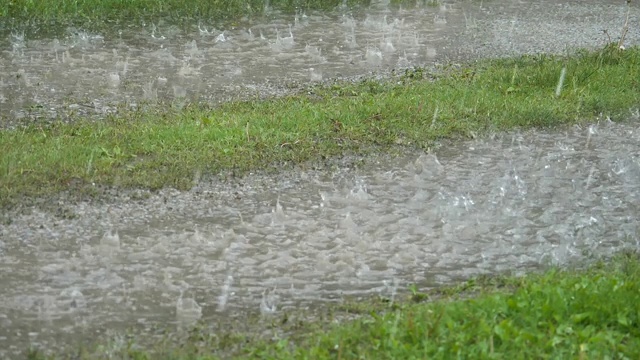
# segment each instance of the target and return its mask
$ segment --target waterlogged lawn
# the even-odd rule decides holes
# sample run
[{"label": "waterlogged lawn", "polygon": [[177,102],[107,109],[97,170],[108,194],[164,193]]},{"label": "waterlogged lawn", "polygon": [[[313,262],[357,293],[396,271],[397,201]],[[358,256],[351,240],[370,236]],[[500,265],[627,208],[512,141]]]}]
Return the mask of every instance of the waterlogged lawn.
[{"label": "waterlogged lawn", "polygon": [[[205,330],[194,330],[186,340],[172,345],[159,345],[150,350],[136,348],[135,340],[115,351],[110,345],[108,355],[101,346],[97,351],[78,352],[75,358],[134,359],[406,359],[634,359],[640,358],[640,253],[626,252],[582,270],[553,269],[541,274],[532,274],[522,277],[488,277],[471,280],[453,287],[422,293],[413,288],[413,294],[395,303],[384,302],[377,299],[344,305],[333,310],[334,317],[307,321],[285,326],[287,316],[276,318],[263,328],[252,329],[251,333],[259,333],[268,328],[282,328],[281,335],[267,340],[230,329],[226,332],[209,333]],[[331,321],[339,312],[358,313],[356,319],[338,322]],[[40,352],[30,352],[31,359],[44,359]]]},{"label": "waterlogged lawn", "polygon": [[487,60],[459,67],[447,66],[434,71],[419,68],[388,81],[367,81],[312,88],[300,95],[257,101],[227,103],[216,108],[194,105],[179,109],[168,107],[141,108],[137,111],[125,111],[98,122],[85,119],[44,126],[35,125],[19,130],[0,130],[0,206],[5,207],[29,197],[39,197],[70,189],[75,193],[91,195],[98,185],[155,189],[167,186],[188,190],[200,176],[230,173],[241,175],[251,170],[274,169],[273,165],[306,163],[351,152],[386,151],[400,146],[427,149],[440,139],[478,136],[486,133],[517,128],[548,127],[588,122],[607,117],[615,121],[629,119],[631,112],[637,111],[640,97],[640,48],[636,47],[621,51],[612,46],[596,52],[581,52],[570,57],[530,56],[500,60]]}]

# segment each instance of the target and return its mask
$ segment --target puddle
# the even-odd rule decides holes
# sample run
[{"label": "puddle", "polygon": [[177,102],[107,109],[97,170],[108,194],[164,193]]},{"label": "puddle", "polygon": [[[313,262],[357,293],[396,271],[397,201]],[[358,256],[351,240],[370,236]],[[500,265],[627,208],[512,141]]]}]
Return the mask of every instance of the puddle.
[{"label": "puddle", "polygon": [[[206,24],[195,24],[188,32],[161,21],[147,25],[143,30],[114,29],[111,35],[90,33],[77,29],[68,29],[67,34],[56,39],[28,39],[18,29],[0,41],[0,126],[11,126],[49,119],[70,119],[79,115],[100,116],[117,110],[118,106],[136,106],[166,102],[179,106],[191,101],[217,103],[234,99],[287,93],[292,84],[358,76],[414,66],[431,66],[436,63],[472,58],[538,52],[565,53],[569,48],[602,46],[606,41],[605,28],[615,40],[623,24],[627,8],[622,0],[618,5],[596,1],[562,2],[546,0],[527,3],[512,1],[447,1],[438,6],[418,6],[414,8],[391,8],[386,1],[375,1],[369,8],[352,11],[341,8],[333,12],[286,15],[273,12],[264,23],[250,22],[236,28],[218,29]],[[628,45],[639,44],[640,31],[632,26],[626,37]],[[630,23],[638,23],[639,8],[635,5],[631,10]],[[545,19],[545,26],[540,26],[539,19]]]},{"label": "puddle", "polygon": [[355,296],[377,294],[389,297],[413,283],[431,287],[476,275],[503,272],[521,273],[541,266],[559,264],[638,246],[640,210],[640,129],[637,122],[625,125],[609,123],[557,133],[539,132],[497,135],[493,138],[462,143],[438,150],[435,154],[409,154],[395,159],[376,158],[359,170],[297,171],[280,179],[253,177],[234,188],[204,183],[189,193],[166,191],[142,201],[131,200],[99,207],[79,203],[73,209],[76,219],[62,220],[37,212],[2,228],[0,267],[0,321],[0,348],[8,354],[31,343],[53,347],[60,343],[73,342],[75,334],[93,334],[106,328],[116,331],[135,326],[144,332],[165,324],[185,325],[199,319],[215,324],[216,319],[259,312],[267,314]]},{"label": "puddle", "polygon": [[[363,169],[337,168],[332,171],[301,170],[275,178],[249,177],[241,184],[201,184],[189,192],[165,190],[144,199],[124,198],[109,205],[74,204],[68,211],[76,217],[64,220],[36,210],[0,228],[0,358],[15,357],[31,344],[53,349],[131,328],[150,336],[158,326],[185,326],[199,319],[209,323],[250,312],[268,314],[354,296],[391,295],[413,283],[429,287],[480,274],[508,271],[518,273],[549,264],[559,264],[638,246],[640,190],[640,128],[635,124],[609,124],[551,132],[507,134],[439,149],[435,154],[407,154],[398,158],[371,158]],[[270,22],[248,24],[246,28],[217,29],[201,24],[187,33],[160,22],[134,34],[125,30],[116,38],[74,30],[59,39],[26,39],[17,32],[0,41],[0,126],[80,114],[101,116],[123,106],[167,102],[179,105],[189,101],[221,102],[231,98],[285,93],[284,83],[319,81],[447,60],[546,51],[560,53],[569,48],[604,44],[602,29],[618,30],[626,12],[624,5],[605,5],[595,1],[527,3],[497,0],[489,2],[446,2],[442,6],[392,10],[385,2],[376,2],[365,12],[310,13],[296,17],[272,14]],[[627,36],[628,44],[638,44],[638,29],[632,28]],[[638,6],[632,8],[630,23],[638,23]]]}]

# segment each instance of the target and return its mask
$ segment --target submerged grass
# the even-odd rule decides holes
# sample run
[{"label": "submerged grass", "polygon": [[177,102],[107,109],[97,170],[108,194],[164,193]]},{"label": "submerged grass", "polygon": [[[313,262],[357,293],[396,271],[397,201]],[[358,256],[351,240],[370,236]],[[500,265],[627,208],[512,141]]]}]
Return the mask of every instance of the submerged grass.
[{"label": "submerged grass", "polygon": [[[170,346],[161,346],[152,351],[139,349],[132,343],[109,353],[83,353],[75,358],[162,359],[214,359],[223,358],[268,359],[444,359],[458,358],[479,359],[540,359],[628,359],[640,357],[640,255],[636,252],[626,252],[582,270],[554,268],[546,272],[519,277],[500,276],[475,279],[449,289],[426,293],[414,292],[409,298],[391,304],[375,300],[362,302],[357,307],[360,315],[354,319],[336,323],[329,318],[289,326],[285,321],[275,320],[271,326],[286,329],[281,336],[265,340],[233,331],[211,334],[206,330],[196,329],[183,341]],[[35,350],[30,357],[34,359],[45,359]],[[425,300],[432,296],[437,300]]]},{"label": "submerged grass", "polygon": [[[200,175],[228,172],[238,174],[275,165],[315,161],[349,152],[361,152],[372,147],[383,150],[400,145],[426,149],[439,139],[474,136],[489,132],[517,128],[546,127],[585,122],[607,116],[615,120],[624,120],[630,109],[638,106],[640,97],[640,48],[636,47],[622,51],[610,46],[597,52],[583,51],[569,57],[538,55],[499,60],[487,60],[459,67],[446,67],[432,73],[424,69],[414,69],[391,81],[368,81],[313,88],[309,94],[257,101],[227,103],[213,109],[202,105],[192,105],[182,109],[139,110],[112,116],[104,121],[95,122],[86,119],[44,126],[33,125],[19,130],[0,130],[0,206],[6,207],[25,197],[43,196],[67,189],[92,192],[96,185],[157,189],[166,186],[184,189],[191,187]],[[559,77],[564,72],[563,86],[558,88]]]}]

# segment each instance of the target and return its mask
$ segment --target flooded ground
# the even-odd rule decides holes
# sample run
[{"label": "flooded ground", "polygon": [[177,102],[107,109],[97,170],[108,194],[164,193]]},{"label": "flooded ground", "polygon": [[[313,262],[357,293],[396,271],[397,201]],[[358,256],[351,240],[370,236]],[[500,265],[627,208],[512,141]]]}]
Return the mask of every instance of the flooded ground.
[{"label": "flooded ground", "polygon": [[[356,76],[414,66],[430,66],[437,62],[536,52],[562,53],[572,48],[601,46],[607,42],[606,29],[614,40],[619,37],[627,10],[625,1],[604,3],[600,1],[524,1],[503,0],[443,2],[437,6],[424,5],[410,8],[393,8],[385,1],[376,1],[371,7],[354,11],[341,7],[334,12],[287,15],[271,12],[263,23],[247,22],[230,29],[216,29],[210,24],[195,24],[187,31],[162,21],[149,24],[142,30],[115,29],[109,34],[90,33],[79,29],[67,29],[65,37],[50,39],[28,39],[18,28],[0,43],[0,126],[11,126],[53,118],[69,119],[79,114],[100,116],[116,110],[118,106],[138,106],[142,103],[202,101],[214,103],[233,99],[286,93],[293,84]],[[638,44],[640,37],[637,27],[632,26],[626,37],[627,45]],[[630,14],[630,24],[637,24],[640,10],[635,2]],[[539,26],[542,18],[546,26]]]},{"label": "flooded ground", "polygon": [[638,121],[626,125],[610,123],[558,133],[537,132],[497,135],[493,138],[461,143],[430,154],[409,154],[400,158],[379,158],[357,170],[348,168],[323,171],[302,170],[286,174],[281,179],[250,177],[235,185],[204,183],[187,193],[167,190],[143,200],[123,199],[109,206],[75,205],[69,210],[77,217],[63,220],[39,211],[1,228],[0,263],[0,347],[6,355],[31,343],[50,347],[83,334],[134,327],[146,329],[204,319],[205,323],[253,312],[273,313],[352,296],[378,294],[389,297],[413,283],[430,287],[475,275],[502,272],[523,272],[543,265],[558,264],[628,248],[637,248],[640,240],[640,155],[640,128]]},{"label": "flooded ground", "polygon": [[[12,358],[31,344],[52,349],[90,339],[109,330],[115,332],[133,328],[145,335],[162,325],[179,326],[198,320],[211,324],[225,317],[238,317],[250,312],[269,314],[355,296],[378,294],[389,297],[413,283],[429,287],[480,274],[508,271],[521,272],[549,264],[559,264],[638,246],[640,209],[640,131],[637,114],[629,114],[634,120],[628,124],[603,123],[564,131],[497,135],[491,138],[444,146],[432,154],[409,153],[397,159],[383,156],[366,159],[366,166],[284,172],[279,178],[252,176],[234,183],[202,183],[189,192],[172,191],[116,193],[109,204],[62,204],[64,217],[34,208],[0,226],[0,358]],[[30,120],[74,114],[100,115],[113,110],[117,104],[152,102],[219,101],[254,94],[268,95],[285,92],[284,83],[318,81],[446,60],[546,51],[558,53],[577,46],[600,46],[607,40],[602,29],[618,34],[627,9],[622,3],[605,5],[595,1],[565,2],[474,1],[445,3],[441,6],[394,10],[380,2],[362,14],[341,10],[326,14],[272,15],[272,21],[224,31],[201,24],[188,34],[164,24],[150,24],[143,33],[123,33],[116,38],[73,30],[61,39],[25,39],[17,32],[0,43],[0,114],[4,127]],[[627,36],[628,44],[638,44],[638,29],[633,27]],[[638,21],[638,5],[634,5],[630,21]]]}]

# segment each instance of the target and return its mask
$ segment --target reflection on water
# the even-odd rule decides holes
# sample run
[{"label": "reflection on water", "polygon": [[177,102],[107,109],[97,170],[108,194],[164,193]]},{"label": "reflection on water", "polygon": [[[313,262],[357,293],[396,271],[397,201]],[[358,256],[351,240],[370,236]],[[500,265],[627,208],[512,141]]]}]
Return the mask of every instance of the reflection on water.
[{"label": "reflection on water", "polygon": [[637,122],[625,125],[609,123],[557,133],[538,132],[511,134],[444,147],[433,154],[411,154],[395,159],[377,158],[359,170],[301,171],[275,179],[249,178],[234,190],[204,183],[189,193],[167,192],[143,201],[131,201],[99,207],[80,203],[73,211],[82,216],[68,220],[55,219],[46,214],[31,214],[29,226],[20,220],[2,228],[0,267],[0,319],[5,324],[0,331],[0,348],[11,349],[28,341],[47,345],[81,332],[86,334],[107,327],[118,329],[133,326],[151,329],[156,325],[171,323],[184,327],[201,318],[213,323],[218,318],[251,311],[267,314],[324,301],[337,301],[347,295],[381,294],[387,297],[413,283],[432,286],[475,275],[507,271],[519,273],[542,265],[559,264],[638,246],[640,227],[640,129]]}]

